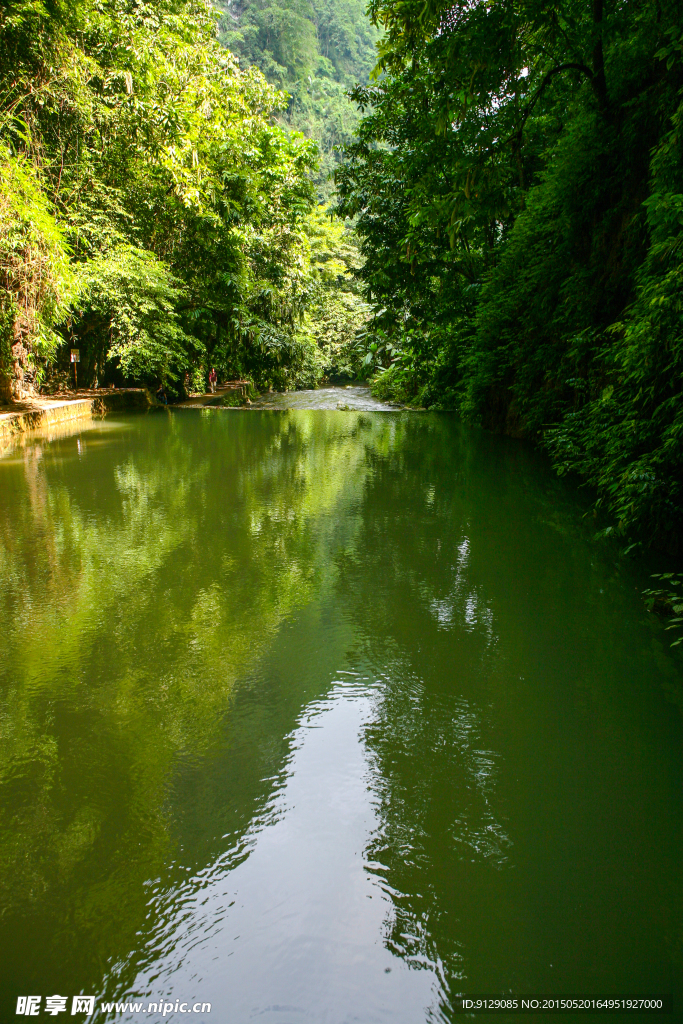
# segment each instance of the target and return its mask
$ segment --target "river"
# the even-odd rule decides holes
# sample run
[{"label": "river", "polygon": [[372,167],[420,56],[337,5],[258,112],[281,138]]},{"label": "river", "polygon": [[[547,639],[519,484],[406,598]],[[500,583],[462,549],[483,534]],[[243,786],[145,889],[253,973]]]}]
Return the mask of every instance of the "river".
[{"label": "river", "polygon": [[[543,456],[524,445],[465,428],[450,415],[377,410],[365,391],[330,389],[325,408],[205,409],[112,417],[49,443],[38,440],[0,459],[0,811],[0,1020],[14,1019],[18,996],[67,996],[66,1020],[76,993],[97,996],[92,1020],[185,1020],[182,1005],[212,1004],[190,1018],[204,1024],[422,1024],[451,1021],[461,993],[673,993],[680,1015],[683,997],[683,752],[681,660],[658,620],[644,610],[641,592],[648,576],[594,541],[582,494],[553,476]],[[136,999],[146,1011],[102,1011],[101,1002]]]}]

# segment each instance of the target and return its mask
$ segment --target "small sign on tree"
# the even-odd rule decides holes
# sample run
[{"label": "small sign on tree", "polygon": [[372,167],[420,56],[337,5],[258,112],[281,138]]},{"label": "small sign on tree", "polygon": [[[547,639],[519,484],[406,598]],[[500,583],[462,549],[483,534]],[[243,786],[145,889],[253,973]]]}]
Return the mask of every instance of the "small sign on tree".
[{"label": "small sign on tree", "polygon": [[71,362],[74,366],[74,384],[77,391],[77,365],[80,361],[80,350],[73,348],[70,351],[70,356]]}]

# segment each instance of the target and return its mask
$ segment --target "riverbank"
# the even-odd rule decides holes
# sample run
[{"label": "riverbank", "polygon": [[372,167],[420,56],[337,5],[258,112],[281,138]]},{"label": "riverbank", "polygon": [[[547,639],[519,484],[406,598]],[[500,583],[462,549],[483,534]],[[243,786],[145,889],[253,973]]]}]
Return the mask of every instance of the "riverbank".
[{"label": "riverbank", "polygon": [[250,408],[256,410],[313,409],[327,410],[388,412],[400,410],[402,406],[381,401],[373,396],[368,385],[356,383],[354,384],[331,386],[298,391],[278,392],[266,392],[255,399]]},{"label": "riverbank", "polygon": [[374,398],[367,382],[282,392],[268,391],[259,394],[250,389],[249,382],[231,382],[218,387],[216,393],[194,394],[182,401],[169,406],[170,409],[231,409],[272,410],[305,409],[352,411],[375,411],[379,412],[396,411],[407,407],[397,403],[390,403]]},{"label": "riverbank", "polygon": [[0,412],[0,452],[18,443],[39,436],[48,440],[80,428],[83,423],[110,413],[154,408],[187,409],[227,408],[261,410],[309,409],[388,412],[399,410],[401,406],[380,401],[373,397],[367,384],[342,385],[302,391],[268,392],[249,398],[248,383],[239,381],[219,386],[216,393],[194,394],[176,404],[164,406],[145,388],[83,390],[55,398],[38,397],[6,407]]},{"label": "riverbank", "polygon": [[215,392],[209,392],[201,394],[193,393],[180,402],[176,403],[172,407],[185,409],[190,408],[220,407],[225,408],[240,408],[251,404],[250,395],[255,396],[252,383],[247,380],[238,380],[223,383],[218,385]]},{"label": "riverbank", "polygon": [[49,433],[67,424],[118,411],[159,407],[158,403],[148,389],[140,388],[109,390],[85,390],[71,393],[68,397],[52,398],[38,397],[6,407],[0,412],[0,450],[36,432]]}]

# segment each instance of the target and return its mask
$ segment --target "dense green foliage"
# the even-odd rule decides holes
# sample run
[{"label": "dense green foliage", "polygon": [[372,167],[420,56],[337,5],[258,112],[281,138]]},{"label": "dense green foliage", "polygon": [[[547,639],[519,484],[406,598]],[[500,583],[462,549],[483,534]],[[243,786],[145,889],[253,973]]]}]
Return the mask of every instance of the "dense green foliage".
[{"label": "dense green foliage", "polygon": [[597,506],[606,514],[609,530],[679,550],[683,507],[683,325],[681,319],[683,220],[682,171],[683,8],[680,3],[508,0],[493,3],[432,0],[373,0],[370,12],[384,30],[377,85],[355,90],[356,101],[367,113],[337,175],[341,214],[357,217],[365,264],[360,275],[375,306],[373,360],[386,370],[375,384],[378,393],[459,409],[488,426],[546,443],[560,471],[578,471],[597,491]]},{"label": "dense green foliage", "polygon": [[[255,67],[243,67],[216,39],[217,15],[208,0],[165,0],[150,5],[139,0],[15,0],[0,13],[0,368],[5,394],[21,395],[36,384],[52,385],[68,376],[68,346],[81,349],[80,383],[162,382],[179,394],[186,379],[201,383],[211,364],[224,376],[249,376],[259,385],[291,386],[301,378],[316,381],[328,371],[307,311],[334,300],[356,257],[328,216],[314,209],[312,179],[317,167],[315,143],[276,122],[287,101]],[[312,255],[311,238],[341,245],[334,276]],[[356,298],[349,323],[362,319],[362,303]]]},{"label": "dense green foliage", "polygon": [[660,581],[660,587],[645,589],[646,604],[650,611],[654,611],[667,616],[667,630],[674,630],[678,635],[671,645],[673,647],[683,644],[683,573],[665,573],[663,574],[654,574],[653,578]]},{"label": "dense green foliage", "polygon": [[[81,381],[163,382],[178,394],[188,380],[200,387],[210,364],[223,376],[249,376],[260,386],[292,387],[379,370],[374,389],[380,396],[455,409],[487,426],[544,443],[560,472],[576,472],[594,488],[606,531],[679,550],[683,507],[682,325],[683,7],[680,3],[508,0],[446,4],[439,0],[371,0],[372,27],[355,0],[251,0],[214,8],[208,0],[14,0],[0,12],[0,376],[5,392],[66,379],[69,346],[81,349]],[[330,197],[335,166],[339,213],[355,220],[363,247],[315,201]],[[374,84],[366,84],[383,30]],[[367,331],[368,301],[375,315]]]},{"label": "dense green foliage", "polygon": [[366,0],[245,0],[235,3],[230,0],[216,0],[222,13],[218,37],[239,57],[242,66],[255,65],[261,69],[269,82],[289,93],[288,107],[281,115],[283,122],[294,127],[316,142],[321,156],[320,167],[315,179],[318,196],[321,201],[329,200],[333,187],[330,175],[341,159],[339,147],[351,142],[359,119],[355,105],[349,102],[348,91],[359,83],[366,84],[376,60],[377,31],[366,16]]},{"label": "dense green foliage", "polygon": [[[15,356],[18,374],[23,375],[28,356],[21,339],[29,339],[38,354],[53,355],[59,342],[53,330],[53,322],[62,314],[72,288],[72,278],[64,235],[56,223],[33,166],[23,155],[14,155],[7,145],[0,143],[0,379],[3,367],[10,368]],[[2,382],[8,391],[6,376]]]}]

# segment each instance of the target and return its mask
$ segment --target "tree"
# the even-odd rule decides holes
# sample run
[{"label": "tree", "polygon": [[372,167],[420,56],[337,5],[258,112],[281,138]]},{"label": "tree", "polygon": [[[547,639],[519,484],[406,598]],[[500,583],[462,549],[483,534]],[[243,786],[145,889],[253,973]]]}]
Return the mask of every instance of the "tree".
[{"label": "tree", "polygon": [[[67,316],[55,297],[60,288],[45,285],[43,306],[51,330],[61,322],[61,339],[81,348],[92,380],[115,371],[125,379],[174,381],[191,360],[220,347],[226,372],[247,348],[257,369],[259,361],[250,324],[266,284],[285,293],[296,258],[300,224],[311,206],[315,146],[272,122],[272,114],[286,102],[256,68],[244,68],[216,41],[216,16],[208,0],[166,0],[162,3],[85,0],[46,8],[29,0],[15,0],[0,16],[3,45],[0,72],[5,112],[2,131],[8,158],[29,167],[45,240],[49,221],[71,251],[71,274],[84,291],[84,309]],[[7,334],[15,338],[22,326],[5,311],[17,308],[17,290],[8,276],[3,301]],[[24,332],[28,350],[37,346],[38,329]],[[14,372],[5,359],[5,376]],[[284,332],[293,338],[293,323]]]},{"label": "tree", "polygon": [[[377,0],[370,7],[375,22],[384,29],[375,85],[356,89],[355,98],[365,117],[337,175],[340,214],[356,217],[365,263],[360,276],[375,307],[375,342],[385,336],[398,351],[380,387],[389,395],[394,384],[423,402],[449,405],[493,428],[548,444],[560,469],[577,469],[599,488],[599,503],[620,530],[672,546],[680,530],[678,417],[681,404],[676,291],[678,221],[675,176],[681,174],[677,127],[683,78],[679,4],[625,5],[579,2],[424,3]],[[670,355],[653,361],[651,349],[666,335]],[[665,151],[669,169],[666,188],[660,184]],[[608,393],[612,420],[604,419]],[[654,478],[645,484],[643,466]]]},{"label": "tree", "polygon": [[225,45],[239,57],[241,66],[254,65],[261,69],[269,81],[289,94],[287,108],[279,115],[282,123],[301,131],[316,144],[320,153],[320,167],[314,178],[319,203],[328,201],[333,190],[331,175],[340,162],[339,147],[351,142],[359,115],[346,93],[358,83],[366,83],[375,60],[377,33],[365,14],[365,4],[359,0],[262,0],[247,0],[235,5],[222,0],[218,5],[223,13],[218,34]]}]

